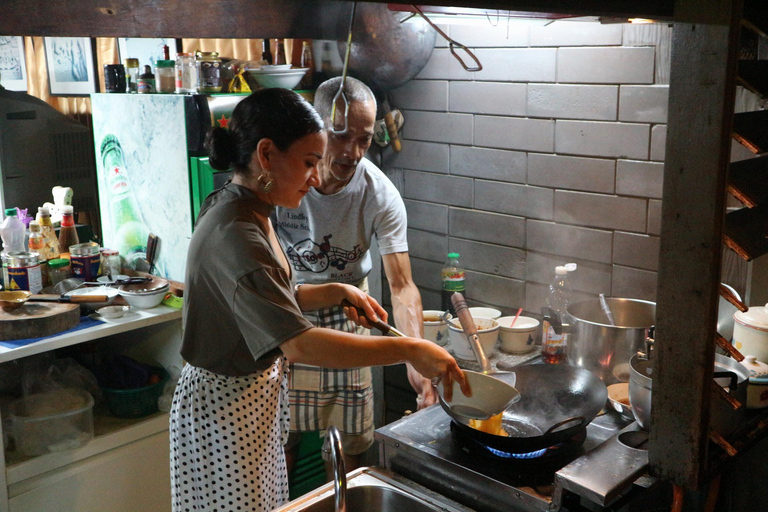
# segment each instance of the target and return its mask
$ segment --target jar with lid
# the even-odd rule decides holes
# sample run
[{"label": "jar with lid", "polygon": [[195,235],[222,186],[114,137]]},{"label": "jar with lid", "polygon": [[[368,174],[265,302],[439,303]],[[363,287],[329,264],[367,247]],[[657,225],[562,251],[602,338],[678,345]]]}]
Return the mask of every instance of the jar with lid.
[{"label": "jar with lid", "polygon": [[105,91],[109,93],[122,93],[126,92],[126,75],[124,66],[121,64],[104,64]]},{"label": "jar with lid", "polygon": [[197,92],[197,65],[194,53],[177,53],[175,62],[176,78],[175,89],[177,93],[193,93]]},{"label": "jar with lid", "polygon": [[201,93],[217,93],[221,91],[221,61],[218,52],[203,52],[199,51],[196,53],[198,84],[197,91]]},{"label": "jar with lid", "polygon": [[139,60],[136,58],[127,58],[124,65],[125,71],[125,75],[127,86],[126,91],[132,93],[137,93],[137,88],[139,73]]},{"label": "jar with lid", "polygon": [[175,60],[162,60],[157,60],[155,70],[156,89],[158,93],[175,93]]},{"label": "jar with lid", "polygon": [[70,258],[73,276],[88,281],[95,281],[99,273],[101,259],[99,251],[99,245],[95,242],[87,242],[70,246]]},{"label": "jar with lid", "polygon": [[111,277],[113,279],[117,279],[117,276],[120,275],[121,267],[121,262],[118,250],[103,248],[100,250],[101,258],[101,272],[103,275]]},{"label": "jar with lid", "polygon": [[71,271],[70,260],[63,258],[59,258],[48,261],[50,284],[55,285],[64,280],[72,277]]}]

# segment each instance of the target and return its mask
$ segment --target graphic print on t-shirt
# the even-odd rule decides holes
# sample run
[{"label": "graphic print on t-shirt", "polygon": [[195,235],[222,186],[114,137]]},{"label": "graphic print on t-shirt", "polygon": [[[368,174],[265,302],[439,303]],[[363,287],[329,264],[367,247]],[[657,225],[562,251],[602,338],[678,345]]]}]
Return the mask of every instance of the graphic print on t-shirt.
[{"label": "graphic print on t-shirt", "polygon": [[340,271],[344,270],[347,264],[357,261],[363,257],[364,253],[360,246],[356,244],[352,249],[346,249],[330,245],[331,235],[323,235],[323,242],[319,244],[311,239],[307,238],[288,247],[286,252],[291,263],[296,271],[310,271],[316,273],[325,272],[329,267],[334,267]]}]

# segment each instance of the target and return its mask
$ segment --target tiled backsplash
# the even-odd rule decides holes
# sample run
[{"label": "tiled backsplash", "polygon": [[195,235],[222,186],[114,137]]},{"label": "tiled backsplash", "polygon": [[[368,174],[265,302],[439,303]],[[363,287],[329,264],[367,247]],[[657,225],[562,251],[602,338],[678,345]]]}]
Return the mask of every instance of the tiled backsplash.
[{"label": "tiled backsplash", "polygon": [[413,273],[427,309],[439,307],[440,273],[447,251],[461,252],[461,262],[467,269],[467,298],[473,302],[538,313],[544,302],[556,265],[574,261],[580,266],[571,277],[576,299],[605,295],[655,300],[667,103],[671,28],[665,25],[640,26],[559,21],[543,27],[507,28],[503,19],[495,26],[445,26],[448,35],[471,48],[483,64],[482,72],[466,72],[452,56],[440,36],[430,61],[416,78],[392,93],[393,105],[404,112],[403,151],[384,150],[382,168],[401,190],[409,215],[409,242]]}]

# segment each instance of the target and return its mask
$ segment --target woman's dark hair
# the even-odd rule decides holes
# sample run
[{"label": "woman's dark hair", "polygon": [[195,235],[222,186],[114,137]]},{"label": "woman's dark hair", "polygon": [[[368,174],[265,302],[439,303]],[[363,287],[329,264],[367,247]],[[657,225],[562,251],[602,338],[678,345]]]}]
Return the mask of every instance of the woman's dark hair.
[{"label": "woman's dark hair", "polygon": [[324,128],[322,120],[310,103],[298,94],[290,90],[281,88],[270,88],[257,91],[238,103],[228,124],[228,129],[213,127],[206,136],[205,147],[208,153],[210,165],[215,169],[222,170],[233,168],[235,173],[247,173],[251,157],[261,139],[270,138],[279,150],[284,151],[294,142],[309,134],[322,132]]}]

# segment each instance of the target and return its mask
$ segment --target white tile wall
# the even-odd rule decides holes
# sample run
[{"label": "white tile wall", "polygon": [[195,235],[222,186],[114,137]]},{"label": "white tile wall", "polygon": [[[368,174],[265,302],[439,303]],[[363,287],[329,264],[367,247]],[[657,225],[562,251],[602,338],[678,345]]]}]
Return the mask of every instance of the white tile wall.
[{"label": "white tile wall", "polygon": [[572,277],[575,301],[599,294],[654,299],[661,216],[671,30],[666,25],[638,28],[625,25],[559,21],[548,26],[509,30],[501,19],[497,27],[445,26],[451,36],[470,47],[481,60],[484,70],[472,73],[463,70],[439,37],[430,61],[416,79],[393,92],[393,102],[404,111],[403,152],[394,156],[389,148],[384,151],[383,168],[394,170],[409,213],[409,238],[414,276],[426,303],[439,301],[439,272],[448,250],[459,250],[467,270],[467,300],[509,309],[524,306],[529,313],[540,313],[555,265],[573,261],[580,267]]}]

